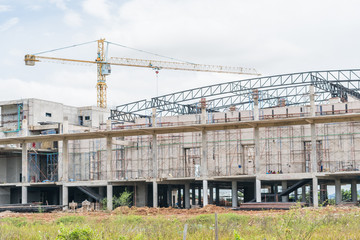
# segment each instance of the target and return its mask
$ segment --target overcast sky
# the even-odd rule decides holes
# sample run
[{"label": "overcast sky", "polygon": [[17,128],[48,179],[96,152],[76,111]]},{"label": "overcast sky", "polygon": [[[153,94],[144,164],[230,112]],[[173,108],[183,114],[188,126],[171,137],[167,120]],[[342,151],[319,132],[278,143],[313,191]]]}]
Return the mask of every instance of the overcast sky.
[{"label": "overcast sky", "polygon": [[[268,75],[315,70],[341,69],[358,68],[360,52],[359,42],[360,32],[360,1],[331,1],[327,0],[309,1],[264,0],[260,1],[240,0],[133,0],[122,1],[98,0],[0,0],[0,97],[0,101],[23,98],[38,98],[61,102],[73,106],[96,105],[96,66],[88,66],[42,62],[33,67],[25,66],[23,61],[24,55],[104,38],[108,41],[196,63],[249,67],[253,67],[263,75]],[[157,91],[154,70],[115,66],[107,79],[108,87],[108,105],[113,106],[155,96]],[[235,75],[164,70],[159,73],[158,94],[163,94],[186,89],[250,77]],[[43,55],[78,59],[95,60],[97,47],[94,43],[88,45]],[[154,59],[164,59],[118,47],[110,46],[109,56]]]}]

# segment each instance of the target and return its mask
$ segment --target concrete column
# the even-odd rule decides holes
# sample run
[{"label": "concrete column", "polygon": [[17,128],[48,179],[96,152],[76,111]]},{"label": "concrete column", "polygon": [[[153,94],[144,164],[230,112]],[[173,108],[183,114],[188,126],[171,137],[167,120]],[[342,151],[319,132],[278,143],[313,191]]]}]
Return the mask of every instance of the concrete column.
[{"label": "concrete column", "polygon": [[29,181],[28,164],[28,148],[27,143],[23,142],[22,145],[22,182],[24,183]]},{"label": "concrete column", "polygon": [[302,188],[302,202],[306,202],[306,188],[304,185]]},{"label": "concrete column", "polygon": [[173,186],[169,185],[167,187],[167,202],[169,207],[172,207],[172,187]]},{"label": "concrete column", "polygon": [[297,188],[294,192],[295,201],[299,200],[298,199],[298,190]]},{"label": "concrete column", "polygon": [[313,176],[312,180],[313,196],[313,207],[316,208],[318,207],[318,178],[315,176]]},{"label": "concrete column", "polygon": [[68,209],[69,200],[68,197],[68,187],[63,185],[62,188],[62,205],[64,206],[63,209],[66,210]]},{"label": "concrete column", "polygon": [[314,87],[312,84],[310,87],[310,116],[314,117],[316,114],[315,99],[315,92]]},{"label": "concrete column", "polygon": [[356,179],[353,179],[351,183],[351,188],[352,202],[357,202],[358,199],[357,194],[357,183]]},{"label": "concrete column", "polygon": [[258,97],[258,91],[256,88],[254,91],[253,89],[253,93],[254,107],[253,111],[254,119],[255,121],[259,120],[259,112],[258,99],[259,95]]},{"label": "concrete column", "polygon": [[69,126],[68,117],[64,117],[63,121],[62,132],[64,134],[69,133]]},{"label": "concrete column", "polygon": [[238,207],[238,196],[237,181],[232,181],[232,207],[234,208]]},{"label": "concrete column", "polygon": [[185,183],[184,196],[185,200],[184,198],[185,202],[185,208],[188,209],[190,208],[190,183]]},{"label": "concrete column", "polygon": [[28,126],[27,119],[23,119],[22,121],[21,128],[22,128],[21,132],[22,136],[28,136]]},{"label": "concrete column", "polygon": [[112,211],[113,209],[113,186],[109,184],[107,186],[107,210]]},{"label": "concrete column", "polygon": [[158,207],[158,184],[155,178],[153,181],[153,207],[156,208]]},{"label": "concrete column", "polygon": [[342,199],[341,187],[341,183],[340,179],[335,179],[335,202],[337,205],[341,203]]},{"label": "concrete column", "polygon": [[195,190],[196,192],[195,186],[193,186],[192,189],[192,205],[196,205],[196,195]]},{"label": "concrete column", "polygon": [[[287,188],[287,181],[282,181],[282,191],[285,191]],[[282,202],[288,202],[289,200],[288,194],[287,196],[282,196]]]},{"label": "concrete column", "polygon": [[201,191],[202,191],[201,187],[199,187],[198,190],[198,205],[201,205],[201,201],[202,197]]},{"label": "concrete column", "polygon": [[201,177],[205,178],[206,179],[208,175],[208,171],[207,166],[208,165],[207,160],[207,133],[204,129],[202,132],[202,151],[201,168]]},{"label": "concrete column", "polygon": [[312,123],[311,126],[311,171],[312,173],[316,173],[317,171],[317,150],[316,133],[316,127],[314,123]]},{"label": "concrete column", "polygon": [[207,180],[203,180],[203,206],[204,208],[207,204],[208,206],[208,182]]},{"label": "concrete column", "polygon": [[218,186],[216,186],[216,205],[218,205],[219,207],[220,203],[220,190]]},{"label": "concrete column", "polygon": [[178,200],[177,198],[178,207],[181,208],[182,207],[181,194],[181,189],[179,186],[178,191]]},{"label": "concrete column", "polygon": [[27,186],[23,186],[21,187],[22,193],[21,203],[24,204],[28,203],[28,188]]},{"label": "concrete column", "polygon": [[157,153],[157,136],[158,135],[154,134],[152,136],[152,151],[153,169],[153,207],[156,208],[158,207],[158,187],[157,180],[156,180],[158,176],[158,172]]},{"label": "concrete column", "polygon": [[209,190],[210,194],[209,199],[209,204],[213,204],[214,202],[214,196],[213,192],[214,194],[213,187],[210,187]]},{"label": "concrete column", "polygon": [[255,190],[256,202],[261,202],[261,179],[260,181],[257,177],[256,179]]},{"label": "concrete column", "polygon": [[107,137],[106,140],[106,157],[107,155],[106,162],[106,168],[107,174],[106,172],[107,180],[111,180],[113,179],[112,176],[112,137]]},{"label": "concrete column", "polygon": [[68,140],[66,139],[63,140],[62,153],[62,181],[66,181],[67,182],[69,178],[68,174],[69,166],[68,146]]},{"label": "concrete column", "polygon": [[260,128],[256,127],[254,129],[254,143],[255,157],[254,162],[255,160],[255,174],[260,174],[260,148],[259,143],[260,145],[260,138],[259,129]]},{"label": "concrete column", "polygon": [[152,127],[156,127],[157,123],[156,125],[156,108],[152,108],[151,122],[152,126]]}]

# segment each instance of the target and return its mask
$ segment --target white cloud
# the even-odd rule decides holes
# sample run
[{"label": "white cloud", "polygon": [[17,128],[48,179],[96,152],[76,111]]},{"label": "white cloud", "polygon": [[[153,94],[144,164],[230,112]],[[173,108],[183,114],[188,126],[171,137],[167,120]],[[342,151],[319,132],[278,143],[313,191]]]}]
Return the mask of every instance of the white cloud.
[{"label": "white cloud", "polygon": [[82,5],[85,12],[89,14],[98,18],[104,19],[106,20],[110,19],[110,7],[107,1],[105,0],[85,0]]},{"label": "white cloud", "polygon": [[0,5],[0,12],[6,12],[11,10],[11,7],[8,5]]},{"label": "white cloud", "polygon": [[82,20],[81,16],[76,12],[71,10],[67,10],[64,17],[64,22],[68,25],[74,27],[78,27],[82,26],[83,21]]},{"label": "white cloud", "polygon": [[11,28],[16,25],[19,21],[20,20],[16,17],[15,17],[13,18],[12,18],[8,20],[2,24],[0,26],[0,32],[6,31],[7,30]]},{"label": "white cloud", "polygon": [[50,3],[52,3],[56,5],[56,7],[57,7],[62,10],[66,10],[67,8],[67,7],[64,0],[50,0]]}]

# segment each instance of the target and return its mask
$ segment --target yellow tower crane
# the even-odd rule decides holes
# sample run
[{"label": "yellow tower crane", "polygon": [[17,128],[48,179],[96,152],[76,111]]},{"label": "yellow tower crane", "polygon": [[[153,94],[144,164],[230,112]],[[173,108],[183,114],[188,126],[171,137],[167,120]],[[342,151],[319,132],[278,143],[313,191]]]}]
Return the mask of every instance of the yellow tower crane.
[{"label": "yellow tower crane", "polygon": [[[106,93],[107,91],[106,76],[111,74],[111,65],[150,68],[157,70],[164,69],[207,72],[226,73],[236,74],[259,75],[254,68],[233,67],[214,65],[195,64],[186,62],[175,62],[152,60],[126,58],[112,57],[107,60],[107,49],[105,49],[105,39],[97,40],[97,57],[95,61],[81,60],[52,57],[40,56],[38,54],[46,53],[44,52],[36,54],[29,54],[25,55],[25,64],[29,66],[34,66],[35,62],[39,62],[42,60],[66,62],[73,62],[95,64],[97,65],[97,106],[103,108],[107,108],[107,100]],[[72,47],[78,46],[83,44],[69,46]],[[55,51],[60,49],[50,50]]]}]

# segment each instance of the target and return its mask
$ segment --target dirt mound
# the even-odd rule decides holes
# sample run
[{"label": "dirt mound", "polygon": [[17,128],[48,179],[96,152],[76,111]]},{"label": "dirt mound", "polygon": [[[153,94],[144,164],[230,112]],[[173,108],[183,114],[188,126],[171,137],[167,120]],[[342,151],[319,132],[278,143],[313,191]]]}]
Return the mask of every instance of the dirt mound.
[{"label": "dirt mound", "polygon": [[216,205],[208,205],[203,208],[183,209],[171,208],[173,207],[165,208],[160,208],[138,207],[134,207],[130,208],[126,207],[119,207],[114,210],[113,213],[118,214],[130,214],[147,216],[162,215],[193,215],[211,213],[225,213],[230,212],[233,210],[227,208],[215,206]]}]

